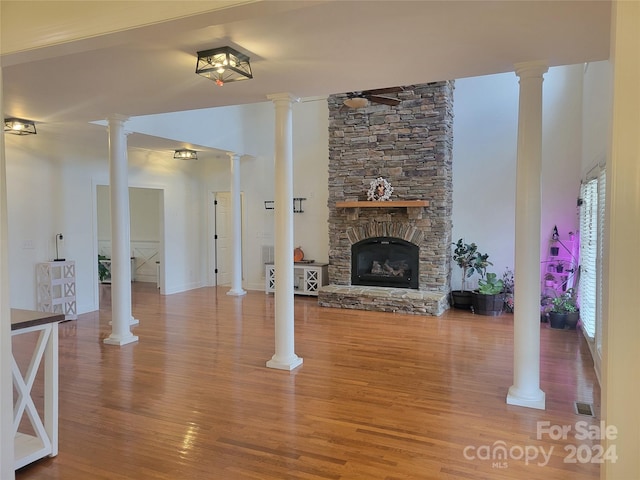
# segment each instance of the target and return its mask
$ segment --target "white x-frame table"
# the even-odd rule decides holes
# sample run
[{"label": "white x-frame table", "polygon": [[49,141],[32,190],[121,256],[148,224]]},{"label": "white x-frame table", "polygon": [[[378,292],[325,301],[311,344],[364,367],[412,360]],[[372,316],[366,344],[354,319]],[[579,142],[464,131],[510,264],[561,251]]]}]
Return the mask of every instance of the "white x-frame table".
[{"label": "white x-frame table", "polygon": [[[11,320],[12,336],[35,332],[40,332],[28,367],[23,377],[14,356],[12,363],[12,376],[17,395],[14,399],[13,428],[15,436],[15,470],[46,456],[56,456],[58,452],[58,322],[65,320],[64,314],[15,309],[11,309]],[[31,394],[38,370],[44,361],[44,404],[43,419],[38,413]],[[36,435],[18,431],[23,417],[25,412]]]}]

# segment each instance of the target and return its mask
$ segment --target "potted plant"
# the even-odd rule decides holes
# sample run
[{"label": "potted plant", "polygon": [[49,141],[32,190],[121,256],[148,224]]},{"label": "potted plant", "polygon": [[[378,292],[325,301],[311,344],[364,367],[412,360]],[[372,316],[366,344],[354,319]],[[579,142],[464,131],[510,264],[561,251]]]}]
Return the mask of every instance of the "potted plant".
[{"label": "potted plant", "polygon": [[543,293],[541,297],[540,308],[540,319],[541,323],[548,323],[548,314],[552,307],[552,302],[554,297],[551,296],[547,293]]},{"label": "potted plant", "polygon": [[108,268],[104,265],[103,260],[109,260],[106,256],[98,254],[98,274],[100,283],[103,283],[110,278],[110,272]]},{"label": "potted plant", "polygon": [[567,326],[571,328],[575,329],[579,318],[579,310],[577,304],[577,296],[575,290],[571,288],[551,300],[551,308],[548,314],[550,327],[556,329],[563,329]]},{"label": "potted plant", "polygon": [[577,292],[574,288],[570,288],[565,292],[569,297],[569,304],[572,306],[571,311],[568,312],[565,324],[570,329],[576,329],[578,323],[580,319],[580,312],[578,304],[577,296]]},{"label": "potted plant", "polygon": [[474,243],[466,244],[461,237],[456,243],[453,243],[454,249],[452,258],[462,270],[462,275],[461,290],[451,290],[452,301],[454,308],[466,309],[470,309],[472,302],[472,292],[466,289],[466,282],[468,278],[472,277],[475,272],[483,276],[488,265],[492,265],[488,260],[488,254],[482,254],[478,252],[477,245]]},{"label": "potted plant", "polygon": [[514,309],[514,274],[511,269],[507,268],[503,274],[502,278],[503,284],[503,288],[505,295],[505,303],[504,307],[505,311],[509,313],[513,313]]},{"label": "potted plant", "polygon": [[479,280],[477,289],[472,298],[473,312],[482,315],[495,316],[500,315],[503,311],[505,300],[504,283],[502,279],[499,279],[495,273],[486,273],[486,278]]}]

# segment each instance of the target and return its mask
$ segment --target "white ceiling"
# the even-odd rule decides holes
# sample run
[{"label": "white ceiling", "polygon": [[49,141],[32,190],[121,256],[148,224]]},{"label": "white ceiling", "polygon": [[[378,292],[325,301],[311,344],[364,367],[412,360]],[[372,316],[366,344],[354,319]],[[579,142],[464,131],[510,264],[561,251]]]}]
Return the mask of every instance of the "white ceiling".
[{"label": "white ceiling", "polygon": [[[113,113],[134,116],[266,101],[268,94],[289,92],[300,98],[512,71],[514,63],[544,59],[551,66],[601,60],[609,57],[610,2],[606,1],[310,1],[187,1],[77,2],[6,0],[0,1],[5,115],[37,120],[40,132],[50,124],[101,120]],[[218,87],[213,82],[195,74],[196,51],[230,45],[250,56],[254,79]]]}]

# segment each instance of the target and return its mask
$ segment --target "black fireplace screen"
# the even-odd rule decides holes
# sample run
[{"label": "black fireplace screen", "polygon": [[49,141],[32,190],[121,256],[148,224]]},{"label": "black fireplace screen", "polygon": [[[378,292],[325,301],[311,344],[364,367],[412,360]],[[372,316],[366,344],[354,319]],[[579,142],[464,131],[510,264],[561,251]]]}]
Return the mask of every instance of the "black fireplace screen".
[{"label": "black fireplace screen", "polygon": [[418,289],[419,246],[401,239],[390,237],[376,237],[365,239],[352,245],[351,253],[352,263],[351,285],[385,286],[389,287]]}]

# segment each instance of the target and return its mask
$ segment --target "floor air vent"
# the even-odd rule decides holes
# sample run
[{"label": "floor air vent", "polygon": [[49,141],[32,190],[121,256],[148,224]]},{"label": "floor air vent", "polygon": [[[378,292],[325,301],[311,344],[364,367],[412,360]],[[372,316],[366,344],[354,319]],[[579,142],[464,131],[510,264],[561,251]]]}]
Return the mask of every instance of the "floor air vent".
[{"label": "floor air vent", "polygon": [[587,403],[579,402],[575,402],[575,410],[577,414],[582,415],[590,416],[594,416],[593,412],[593,408],[591,404]]}]

